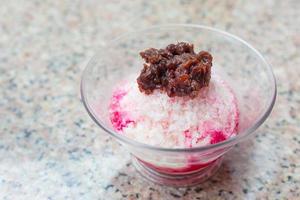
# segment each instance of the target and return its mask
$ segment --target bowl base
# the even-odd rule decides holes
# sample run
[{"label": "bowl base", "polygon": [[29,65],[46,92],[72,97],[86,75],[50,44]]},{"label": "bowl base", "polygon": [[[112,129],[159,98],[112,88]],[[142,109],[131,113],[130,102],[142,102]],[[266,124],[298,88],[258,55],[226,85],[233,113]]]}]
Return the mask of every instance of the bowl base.
[{"label": "bowl base", "polygon": [[199,184],[200,183],[205,181],[211,177],[217,172],[221,165],[223,160],[223,157],[221,157],[216,160],[204,168],[200,170],[190,174],[169,174],[158,172],[150,168],[133,156],[132,155],[133,164],[138,172],[145,178],[155,183],[168,186],[179,187],[185,187]]}]

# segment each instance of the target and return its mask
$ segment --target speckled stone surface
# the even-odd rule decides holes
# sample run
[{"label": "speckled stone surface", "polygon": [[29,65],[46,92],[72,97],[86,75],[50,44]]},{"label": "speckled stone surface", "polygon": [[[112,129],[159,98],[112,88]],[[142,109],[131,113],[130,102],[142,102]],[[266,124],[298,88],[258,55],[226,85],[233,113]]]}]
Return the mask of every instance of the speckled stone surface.
[{"label": "speckled stone surface", "polygon": [[[131,1],[127,4],[123,1],[98,1],[94,0],[80,1],[15,1],[1,1],[0,12],[0,154],[0,199],[8,200],[13,199],[140,199],[287,199],[300,199],[300,50],[300,1],[294,0],[216,1]],[[247,40],[261,52],[273,67],[278,83],[278,98],[272,114],[254,137],[235,147],[227,157],[218,174],[208,181],[195,187],[179,189],[159,186],[146,181],[139,176],[131,164],[129,153],[97,127],[88,116],[82,105],[79,94],[80,76],[84,67],[97,48],[122,32],[148,26],[152,24],[169,22],[205,24],[226,30]]]}]

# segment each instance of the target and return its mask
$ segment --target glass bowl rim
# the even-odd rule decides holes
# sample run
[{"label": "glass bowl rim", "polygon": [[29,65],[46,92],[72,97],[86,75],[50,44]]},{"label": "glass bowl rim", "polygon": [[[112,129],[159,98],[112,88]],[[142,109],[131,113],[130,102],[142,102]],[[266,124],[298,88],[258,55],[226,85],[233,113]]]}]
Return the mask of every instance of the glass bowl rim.
[{"label": "glass bowl rim", "polygon": [[237,135],[219,143],[202,146],[189,148],[168,148],[155,146],[133,140],[124,136],[105,126],[98,118],[93,109],[89,106],[86,93],[85,79],[88,75],[88,68],[92,67],[93,61],[97,59],[98,52],[93,56],[86,66],[82,74],[80,86],[80,91],[81,97],[83,104],[89,115],[97,125],[101,127],[105,131],[115,138],[124,143],[132,146],[138,148],[163,152],[179,152],[186,153],[204,151],[224,147],[229,145],[231,146],[243,140],[252,133],[259,127],[260,127],[270,114],[275,103],[277,92],[276,80],[273,72],[271,67],[258,50],[257,50],[251,45],[247,42],[239,37],[225,31],[215,28],[203,25],[191,24],[162,24],[153,26],[147,28],[134,31],[127,32],[112,40],[110,42],[115,42],[130,35],[152,30],[164,28],[191,28],[202,29],[220,34],[226,36],[239,42],[249,48],[249,50],[253,51],[258,58],[262,61],[267,68],[268,74],[271,78],[272,90],[272,95],[268,102],[266,107],[262,113],[257,118],[251,126],[247,129],[241,132]]}]

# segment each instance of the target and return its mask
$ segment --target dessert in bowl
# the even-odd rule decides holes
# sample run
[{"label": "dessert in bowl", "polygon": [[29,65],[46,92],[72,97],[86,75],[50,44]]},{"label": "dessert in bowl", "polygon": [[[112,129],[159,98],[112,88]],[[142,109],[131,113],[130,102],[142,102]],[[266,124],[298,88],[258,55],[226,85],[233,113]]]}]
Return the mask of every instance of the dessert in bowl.
[{"label": "dessert in bowl", "polygon": [[132,155],[134,163],[138,171],[147,178],[158,183],[175,186],[183,186],[195,184],[205,180],[214,174],[221,164],[223,155],[227,152],[236,144],[244,139],[252,133],[262,124],[269,114],[275,101],[276,91],[276,84],[271,68],[257,51],[244,41],[228,33],[204,26],[194,25],[164,25],[138,31],[121,36],[102,48],[99,52],[89,63],[84,72],[81,85],[81,93],[84,104],[91,117],[98,125],[124,145]]}]

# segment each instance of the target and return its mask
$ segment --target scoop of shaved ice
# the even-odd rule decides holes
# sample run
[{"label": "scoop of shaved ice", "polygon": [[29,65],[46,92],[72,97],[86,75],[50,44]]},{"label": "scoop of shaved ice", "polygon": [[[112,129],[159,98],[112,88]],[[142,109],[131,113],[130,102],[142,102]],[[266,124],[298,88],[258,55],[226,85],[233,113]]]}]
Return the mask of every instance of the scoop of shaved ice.
[{"label": "scoop of shaved ice", "polygon": [[189,148],[203,146],[220,142],[236,135],[238,123],[239,114],[236,98],[232,90],[226,82],[220,78],[217,74],[212,73],[209,86],[202,88],[198,96],[194,98],[184,97],[170,97],[160,90],[155,90],[150,94],[141,93],[135,80],[135,76],[128,76],[126,80],[114,88],[109,108],[110,118],[112,124],[116,131],[125,136],[142,143],[146,143],[150,145],[169,148]]}]

